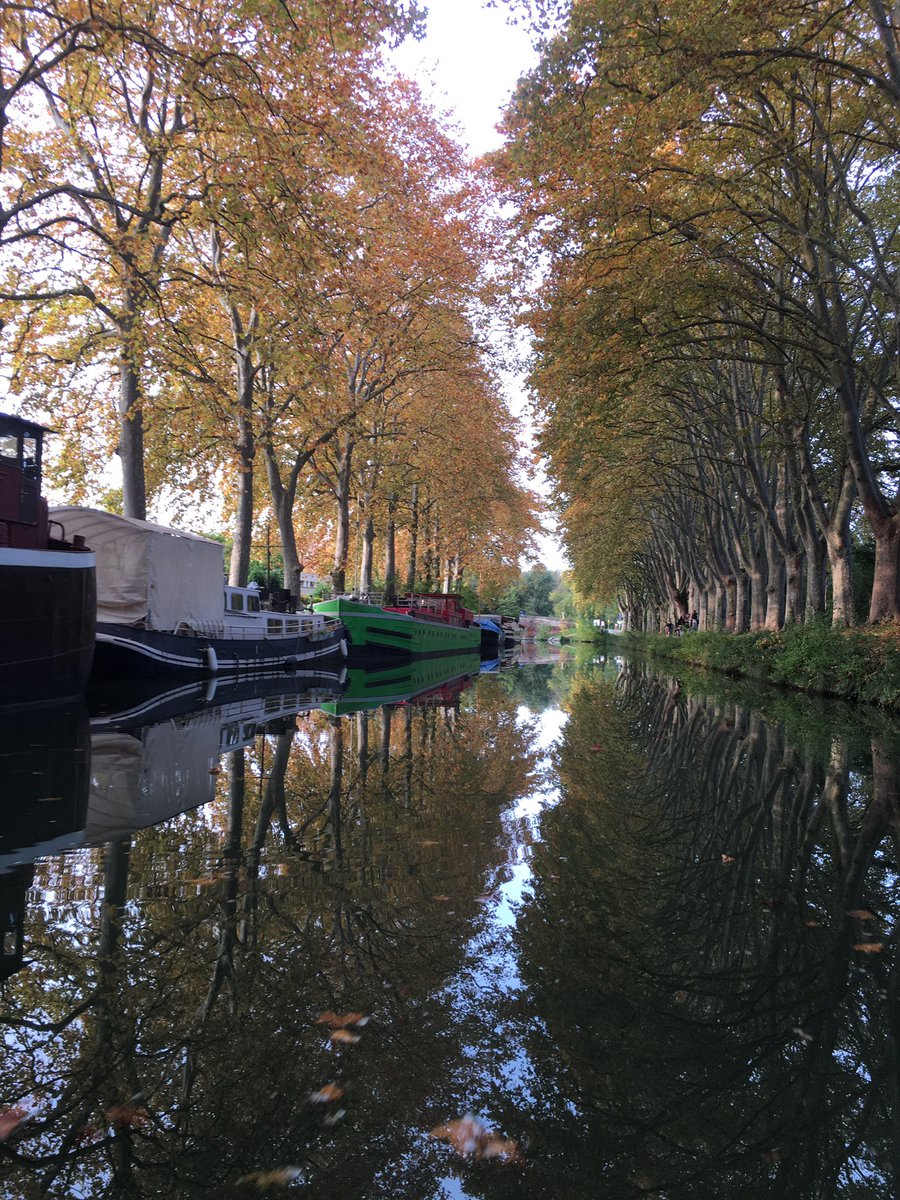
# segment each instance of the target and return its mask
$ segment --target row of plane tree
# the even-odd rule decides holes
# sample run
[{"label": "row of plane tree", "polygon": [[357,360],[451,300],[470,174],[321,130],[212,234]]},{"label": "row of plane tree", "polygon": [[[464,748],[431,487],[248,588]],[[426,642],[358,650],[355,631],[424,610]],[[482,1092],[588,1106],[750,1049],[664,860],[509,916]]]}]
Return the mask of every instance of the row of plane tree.
[{"label": "row of plane tree", "polygon": [[853,542],[867,543],[875,559],[867,620],[890,621],[900,617],[900,510],[898,506],[898,353],[897,166],[900,147],[900,58],[895,9],[872,0],[711,5],[699,0],[664,7],[592,0],[588,4],[540,6],[546,25],[540,62],[520,86],[506,117],[508,144],[498,162],[519,205],[523,270],[544,272],[537,300],[527,302],[537,347],[532,383],[544,415],[543,444],[550,457],[579,589],[602,598],[617,596],[633,627],[651,628],[696,609],[707,628],[771,629],[827,611],[836,625],[854,624]]},{"label": "row of plane tree", "polygon": [[[62,437],[55,482],[72,499],[113,507],[142,520],[151,511],[188,524],[204,504],[215,503],[233,523],[232,583],[245,583],[254,538],[269,520],[283,547],[287,585],[298,592],[303,559],[344,589],[357,524],[359,582],[371,578],[375,532],[383,538],[386,576],[395,573],[397,537],[414,564],[431,554],[430,574],[458,579],[465,570],[506,582],[534,528],[533,495],[519,483],[518,451],[485,335],[502,281],[495,266],[498,225],[489,185],[415,88],[390,68],[390,48],[422,30],[415,0],[226,4],[184,5],[55,0],[5,11],[0,116],[0,297],[3,363],[11,393],[25,408],[47,415]],[[121,496],[109,479],[114,453],[121,463]]]}]

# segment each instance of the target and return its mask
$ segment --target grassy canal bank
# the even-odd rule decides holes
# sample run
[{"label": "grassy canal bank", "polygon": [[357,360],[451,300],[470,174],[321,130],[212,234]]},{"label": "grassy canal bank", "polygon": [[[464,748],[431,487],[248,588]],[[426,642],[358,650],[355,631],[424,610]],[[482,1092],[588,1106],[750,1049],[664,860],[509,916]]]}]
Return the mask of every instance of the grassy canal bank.
[{"label": "grassy canal bank", "polygon": [[784,630],[740,634],[692,632],[676,638],[662,635],[623,634],[609,640],[653,657],[664,658],[798,690],[894,709],[900,708],[900,625],[840,630],[818,623],[807,626],[788,626]]}]

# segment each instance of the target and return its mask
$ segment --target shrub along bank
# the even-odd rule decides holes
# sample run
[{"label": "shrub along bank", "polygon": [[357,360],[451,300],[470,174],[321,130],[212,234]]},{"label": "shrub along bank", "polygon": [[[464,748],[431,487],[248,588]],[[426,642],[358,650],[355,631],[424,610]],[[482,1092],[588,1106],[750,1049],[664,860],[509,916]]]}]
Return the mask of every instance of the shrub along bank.
[{"label": "shrub along bank", "polygon": [[781,686],[891,708],[900,708],[900,625],[848,630],[834,629],[822,622],[804,626],[792,625],[780,631],[762,631],[744,634],[690,632],[679,637],[637,634],[621,634],[622,643],[652,656],[663,657]]}]

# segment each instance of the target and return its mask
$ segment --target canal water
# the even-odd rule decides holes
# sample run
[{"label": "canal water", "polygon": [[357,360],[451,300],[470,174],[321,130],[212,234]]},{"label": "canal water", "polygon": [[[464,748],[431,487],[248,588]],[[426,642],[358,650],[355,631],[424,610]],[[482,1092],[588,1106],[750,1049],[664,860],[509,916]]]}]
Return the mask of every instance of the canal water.
[{"label": "canal water", "polygon": [[893,1197],[900,1164],[898,1094],[898,735],[891,719],[700,676],[671,677],[639,662],[596,657],[413,681],[387,704],[392,680],[302,681],[250,696],[187,688],[181,696],[104,696],[83,708],[9,717],[0,744],[5,792],[0,864],[4,930],[0,1008],[5,1043],[0,1078],[0,1197],[236,1197],[285,1194],[315,1198],[468,1200]]}]

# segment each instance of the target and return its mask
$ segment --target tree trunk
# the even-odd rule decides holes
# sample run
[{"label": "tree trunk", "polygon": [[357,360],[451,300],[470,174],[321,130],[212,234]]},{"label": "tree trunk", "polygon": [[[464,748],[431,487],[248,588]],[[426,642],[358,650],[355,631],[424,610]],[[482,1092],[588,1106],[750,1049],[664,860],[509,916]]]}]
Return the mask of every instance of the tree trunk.
[{"label": "tree trunk", "polygon": [[765,533],[765,540],[767,563],[766,606],[764,628],[768,630],[778,630],[782,628],[783,616],[785,567],[784,559],[776,543],[774,535],[767,529]]},{"label": "tree trunk", "polygon": [[697,608],[699,620],[699,628],[706,631],[709,627],[708,599],[709,597],[708,589],[704,587],[699,590],[697,602]]},{"label": "tree trunk", "polygon": [[410,503],[411,517],[406,585],[407,591],[411,592],[415,591],[418,544],[419,514],[419,489],[418,484],[413,484]]},{"label": "tree trunk", "polygon": [[385,531],[385,550],[384,591],[386,600],[396,598],[396,581],[395,524],[394,515],[395,499],[391,498],[388,504],[388,516]]},{"label": "tree trunk", "polygon": [[900,514],[893,514],[889,519],[876,522],[870,519],[875,540],[875,561],[873,586],[868,617],[868,622],[872,624],[900,619]]},{"label": "tree trunk", "polygon": [[345,591],[346,583],[346,570],[349,551],[350,531],[350,490],[353,443],[351,438],[341,448],[338,461],[336,498],[337,504],[337,514],[332,575],[332,586],[335,593],[339,595]]},{"label": "tree trunk", "polygon": [[799,550],[794,550],[785,557],[785,572],[786,576],[785,591],[785,607],[784,622],[798,623],[801,619],[803,613],[802,594],[802,568],[803,556]]},{"label": "tree trunk", "polygon": [[291,509],[283,514],[280,510],[276,510],[276,517],[281,545],[284,570],[284,585],[299,601],[302,587],[302,573],[305,565],[300,559],[292,517],[292,504]]},{"label": "tree trunk", "polygon": [[825,612],[824,566],[827,555],[825,540],[816,530],[811,530],[808,537],[804,537],[806,566],[806,580],[804,622],[808,623]]},{"label": "tree trunk", "polygon": [[750,600],[751,604],[750,619],[750,630],[755,632],[764,628],[765,624],[766,598],[765,575],[761,570],[752,572],[750,576]]},{"label": "tree trunk", "polygon": [[725,585],[721,579],[717,578],[713,582],[714,596],[714,600],[712,610],[712,628],[717,631],[723,629],[723,617],[725,605]]},{"label": "tree trunk", "polygon": [[121,357],[119,367],[119,441],[118,445],[122,474],[123,516],[146,520],[146,490],[144,464],[144,437],[143,414],[140,402],[140,373],[131,336],[135,322],[136,302],[129,293],[126,299],[127,316],[119,328]]},{"label": "tree trunk", "polygon": [[852,554],[849,542],[849,521],[844,530],[830,528],[826,534],[825,541],[832,587],[832,626],[837,627],[851,627],[857,623],[853,582],[853,571]]},{"label": "tree trunk", "polygon": [[373,562],[373,548],[375,536],[374,522],[370,513],[365,519],[363,530],[363,535],[359,582],[360,591],[364,594],[370,594],[373,588],[372,574]]},{"label": "tree trunk", "polygon": [[733,633],[742,634],[747,631],[748,611],[747,593],[748,589],[748,580],[746,572],[742,570],[737,572],[735,587]]},{"label": "tree trunk", "polygon": [[735,630],[735,612],[736,590],[736,581],[734,577],[728,577],[725,581],[724,587],[725,597],[725,615],[724,626],[726,631],[733,633]]},{"label": "tree trunk", "polygon": [[251,553],[253,512],[255,441],[251,417],[252,411],[253,375],[247,356],[237,352],[238,366],[238,390],[239,394],[237,451],[239,471],[233,545],[229,573],[229,583],[233,586],[247,586]]}]

